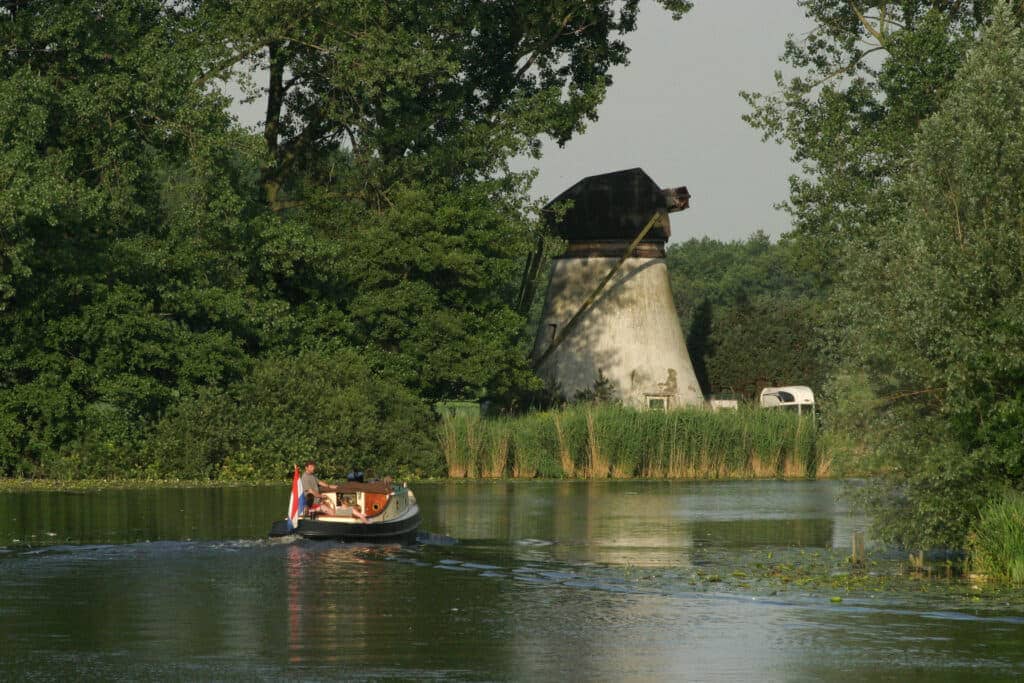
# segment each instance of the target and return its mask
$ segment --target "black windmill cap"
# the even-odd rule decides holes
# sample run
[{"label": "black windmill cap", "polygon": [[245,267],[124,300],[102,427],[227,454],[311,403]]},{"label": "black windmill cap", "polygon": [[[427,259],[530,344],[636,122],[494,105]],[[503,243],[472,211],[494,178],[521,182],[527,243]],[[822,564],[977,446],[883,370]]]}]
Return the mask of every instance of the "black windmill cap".
[{"label": "black windmill cap", "polygon": [[[671,234],[668,212],[687,208],[689,195],[685,187],[663,190],[639,167],[584,178],[560,194],[545,207],[545,216],[553,233],[571,242],[611,240],[632,240],[638,235],[654,214],[659,214],[658,221],[647,234],[644,241],[665,243]],[[572,200],[572,206],[559,218],[557,209],[559,204]]]}]

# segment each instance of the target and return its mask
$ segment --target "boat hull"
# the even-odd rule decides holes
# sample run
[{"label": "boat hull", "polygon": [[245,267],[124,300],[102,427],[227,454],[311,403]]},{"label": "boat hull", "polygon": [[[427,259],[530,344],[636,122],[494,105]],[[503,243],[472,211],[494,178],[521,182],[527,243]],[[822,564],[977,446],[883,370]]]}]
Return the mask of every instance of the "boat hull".
[{"label": "boat hull", "polygon": [[405,544],[414,542],[421,522],[421,516],[417,508],[402,518],[384,522],[340,521],[316,519],[300,519],[294,533],[305,538],[325,540],[333,539],[348,542],[393,543]]}]

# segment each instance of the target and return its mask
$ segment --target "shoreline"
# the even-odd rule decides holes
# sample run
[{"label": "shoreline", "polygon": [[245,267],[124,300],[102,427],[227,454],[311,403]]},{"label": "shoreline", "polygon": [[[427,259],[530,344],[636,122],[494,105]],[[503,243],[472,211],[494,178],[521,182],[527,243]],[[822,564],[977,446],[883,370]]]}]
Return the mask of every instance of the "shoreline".
[{"label": "shoreline", "polygon": [[[290,478],[257,480],[242,480],[110,479],[61,480],[37,478],[7,478],[0,478],[0,493],[33,492],[81,492],[124,489],[129,490],[152,488],[204,488],[290,485]],[[560,478],[472,477],[407,478],[408,482],[415,484],[426,483],[506,483],[527,484],[533,482],[617,482],[632,481],[655,482],[770,481],[840,481],[861,479],[871,475],[833,476],[806,477],[802,476],[750,476],[745,473],[737,473],[736,476],[698,477],[567,477]]]}]

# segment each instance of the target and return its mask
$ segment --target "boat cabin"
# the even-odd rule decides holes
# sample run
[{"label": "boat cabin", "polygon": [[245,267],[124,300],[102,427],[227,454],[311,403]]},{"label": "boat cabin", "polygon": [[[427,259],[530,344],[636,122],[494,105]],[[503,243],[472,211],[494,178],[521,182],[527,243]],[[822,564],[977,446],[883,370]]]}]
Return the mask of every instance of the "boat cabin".
[{"label": "boat cabin", "polygon": [[[337,492],[324,493],[321,495],[332,503],[335,509],[341,512],[341,500],[345,499],[351,506],[357,506],[369,519],[379,515],[385,510],[393,490],[389,483],[381,482],[346,482],[339,485]],[[323,512],[319,512],[316,516],[323,517]]]}]

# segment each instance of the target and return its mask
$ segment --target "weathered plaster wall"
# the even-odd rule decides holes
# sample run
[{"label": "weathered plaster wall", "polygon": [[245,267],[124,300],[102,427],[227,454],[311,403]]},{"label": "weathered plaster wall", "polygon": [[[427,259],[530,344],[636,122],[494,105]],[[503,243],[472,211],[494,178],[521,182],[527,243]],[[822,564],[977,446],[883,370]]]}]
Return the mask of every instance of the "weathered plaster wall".
[{"label": "weathered plaster wall", "polygon": [[[663,258],[628,258],[593,304],[576,323],[562,342],[544,361],[537,371],[548,383],[557,383],[566,398],[593,387],[600,371],[614,384],[624,404],[647,408],[649,395],[668,397],[670,407],[703,404],[703,398],[687,349],[671,294],[666,264]],[[558,334],[617,262],[617,257],[559,258],[553,261],[543,315],[533,353],[534,358],[540,358],[550,346],[553,331]]]}]

